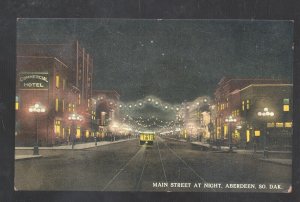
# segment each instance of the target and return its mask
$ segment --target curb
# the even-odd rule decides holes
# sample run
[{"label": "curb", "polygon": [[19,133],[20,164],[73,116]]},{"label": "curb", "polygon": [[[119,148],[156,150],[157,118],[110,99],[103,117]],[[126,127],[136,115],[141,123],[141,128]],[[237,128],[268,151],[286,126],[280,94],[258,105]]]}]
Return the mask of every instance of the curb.
[{"label": "curb", "polygon": [[[36,156],[30,155],[16,155],[15,157],[15,161],[25,160],[34,159],[41,158],[44,156],[40,155],[34,155]],[[22,156],[24,157],[21,157]]]},{"label": "curb", "polygon": [[291,164],[282,162],[274,161],[266,159],[260,158],[258,159],[261,161],[263,161],[268,163],[272,163],[280,165],[288,166],[292,166],[292,161]]}]

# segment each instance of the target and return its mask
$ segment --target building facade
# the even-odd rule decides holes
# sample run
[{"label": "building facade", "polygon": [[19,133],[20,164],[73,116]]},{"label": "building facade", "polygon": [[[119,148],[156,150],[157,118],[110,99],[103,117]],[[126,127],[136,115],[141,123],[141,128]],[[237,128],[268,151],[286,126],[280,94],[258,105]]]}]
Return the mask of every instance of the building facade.
[{"label": "building facade", "polygon": [[[95,131],[92,126],[95,114],[95,109],[92,104],[92,76],[93,64],[92,59],[85,49],[80,47],[77,41],[69,44],[18,44],[17,49],[17,62],[16,107],[16,146],[31,146],[37,143],[44,146],[50,146],[56,144],[61,144],[70,143],[73,139],[76,141],[85,141],[92,136]],[[46,111],[43,113],[30,113],[29,108],[37,103],[45,107]],[[69,116],[74,113],[79,114],[83,117],[82,121],[70,121]]]}]

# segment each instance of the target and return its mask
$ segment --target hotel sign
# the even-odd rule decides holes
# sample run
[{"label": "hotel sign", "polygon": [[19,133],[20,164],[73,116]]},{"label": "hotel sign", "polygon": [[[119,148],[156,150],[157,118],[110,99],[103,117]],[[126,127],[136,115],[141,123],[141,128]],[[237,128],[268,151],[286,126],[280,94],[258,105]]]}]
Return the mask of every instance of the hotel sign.
[{"label": "hotel sign", "polygon": [[19,88],[22,89],[48,89],[49,83],[49,81],[48,72],[21,72],[19,75]]}]

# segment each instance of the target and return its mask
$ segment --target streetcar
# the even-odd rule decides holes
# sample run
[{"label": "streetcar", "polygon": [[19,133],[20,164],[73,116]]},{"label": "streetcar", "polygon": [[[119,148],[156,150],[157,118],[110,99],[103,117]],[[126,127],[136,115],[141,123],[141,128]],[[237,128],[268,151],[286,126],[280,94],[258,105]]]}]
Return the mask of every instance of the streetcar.
[{"label": "streetcar", "polygon": [[141,132],[139,135],[140,141],[140,145],[148,145],[152,146],[155,139],[155,132]]}]

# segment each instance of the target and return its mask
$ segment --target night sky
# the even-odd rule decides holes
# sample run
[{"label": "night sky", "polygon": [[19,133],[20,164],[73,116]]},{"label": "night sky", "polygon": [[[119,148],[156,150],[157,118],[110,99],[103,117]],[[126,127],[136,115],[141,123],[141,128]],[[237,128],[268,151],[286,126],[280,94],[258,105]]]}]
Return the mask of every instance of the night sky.
[{"label": "night sky", "polygon": [[212,96],[218,82],[224,76],[233,76],[245,78],[274,78],[292,80],[293,49],[293,21],[258,21],[226,20],[148,20],[90,19],[19,19],[17,25],[17,43],[66,43],[77,38],[94,58],[94,76],[93,84],[95,89],[117,90],[121,95],[121,100],[125,102],[141,99],[149,95],[153,95],[171,103],[180,103],[185,100],[189,101],[201,96],[207,95]]}]

